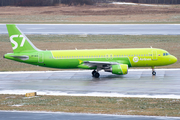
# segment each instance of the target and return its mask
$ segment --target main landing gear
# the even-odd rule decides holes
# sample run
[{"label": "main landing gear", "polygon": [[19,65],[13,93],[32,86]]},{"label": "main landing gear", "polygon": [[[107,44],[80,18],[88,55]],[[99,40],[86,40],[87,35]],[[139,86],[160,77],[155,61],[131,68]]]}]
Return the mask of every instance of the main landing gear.
[{"label": "main landing gear", "polygon": [[156,73],[154,69],[154,67],[152,67],[152,75],[154,75],[155,77]]},{"label": "main landing gear", "polygon": [[92,76],[96,78],[99,78],[100,74],[95,70],[92,71]]}]

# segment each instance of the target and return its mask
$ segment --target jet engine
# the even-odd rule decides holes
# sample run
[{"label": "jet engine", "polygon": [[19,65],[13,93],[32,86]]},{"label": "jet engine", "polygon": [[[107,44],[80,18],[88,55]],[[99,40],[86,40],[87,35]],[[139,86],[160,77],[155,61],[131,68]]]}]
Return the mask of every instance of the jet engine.
[{"label": "jet engine", "polygon": [[116,65],[112,65],[111,68],[107,69],[105,69],[105,72],[112,72],[114,74],[120,75],[124,75],[128,73],[128,65],[126,64],[118,64]]}]

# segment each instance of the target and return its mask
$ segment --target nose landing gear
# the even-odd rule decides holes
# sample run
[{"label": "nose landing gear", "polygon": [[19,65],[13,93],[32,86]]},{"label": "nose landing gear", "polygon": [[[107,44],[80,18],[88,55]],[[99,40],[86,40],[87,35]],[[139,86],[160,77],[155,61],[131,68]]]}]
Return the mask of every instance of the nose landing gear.
[{"label": "nose landing gear", "polygon": [[155,76],[156,74],[155,69],[154,71],[154,67],[152,67],[152,75]]}]

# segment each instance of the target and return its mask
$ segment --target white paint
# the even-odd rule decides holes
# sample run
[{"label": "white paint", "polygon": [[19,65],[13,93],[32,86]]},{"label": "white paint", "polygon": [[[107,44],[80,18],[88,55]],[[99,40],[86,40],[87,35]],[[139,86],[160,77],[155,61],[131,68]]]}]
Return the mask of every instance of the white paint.
[{"label": "white paint", "polygon": [[11,43],[14,44],[13,50],[17,48],[18,47],[18,43],[12,38],[18,37],[18,35],[12,35],[10,38]]},{"label": "white paint", "polygon": [[134,57],[133,60],[135,63],[139,61],[139,58],[138,57]]},{"label": "white paint", "polygon": [[[12,35],[10,38],[11,43],[14,44],[13,50],[14,50],[18,47],[18,43],[12,38],[15,38],[22,37],[23,38],[21,43],[20,47],[23,47],[26,39],[25,38],[23,35]],[[19,40],[19,39],[18,38],[18,40]]]}]

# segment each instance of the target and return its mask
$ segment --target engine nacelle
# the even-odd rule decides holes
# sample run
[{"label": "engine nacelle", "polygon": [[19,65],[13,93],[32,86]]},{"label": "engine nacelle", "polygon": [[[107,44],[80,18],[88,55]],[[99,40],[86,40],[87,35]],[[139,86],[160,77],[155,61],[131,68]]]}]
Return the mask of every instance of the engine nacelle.
[{"label": "engine nacelle", "polygon": [[128,65],[126,64],[120,64],[116,65],[112,65],[111,69],[105,69],[106,72],[112,72],[114,74],[120,75],[124,75],[128,73]]}]

